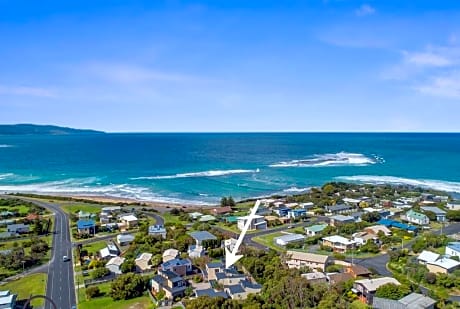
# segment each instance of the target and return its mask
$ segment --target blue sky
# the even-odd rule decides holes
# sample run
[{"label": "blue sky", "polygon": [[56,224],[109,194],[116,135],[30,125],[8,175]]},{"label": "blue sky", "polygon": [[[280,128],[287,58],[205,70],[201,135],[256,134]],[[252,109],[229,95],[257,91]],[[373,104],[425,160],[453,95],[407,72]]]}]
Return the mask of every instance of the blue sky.
[{"label": "blue sky", "polygon": [[460,132],[460,3],[456,1],[349,1],[345,0],[303,1],[96,1],[43,1],[0,0],[0,123],[43,123],[121,132],[130,131],[451,131]]}]

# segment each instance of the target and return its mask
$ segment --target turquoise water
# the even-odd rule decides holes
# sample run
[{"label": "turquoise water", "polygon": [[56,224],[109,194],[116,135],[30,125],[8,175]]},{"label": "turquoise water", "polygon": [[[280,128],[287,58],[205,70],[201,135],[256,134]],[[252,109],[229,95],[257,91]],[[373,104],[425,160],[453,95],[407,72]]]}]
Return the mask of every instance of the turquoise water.
[{"label": "turquoise water", "polygon": [[231,195],[237,199],[262,196],[274,193],[295,193],[331,180],[342,180],[375,183],[408,183],[453,192],[460,192],[460,134],[380,134],[286,133],[236,134],[116,134],[94,135],[38,136],[0,136],[0,192],[22,192],[117,196],[147,200],[204,204],[217,202],[222,195]]}]

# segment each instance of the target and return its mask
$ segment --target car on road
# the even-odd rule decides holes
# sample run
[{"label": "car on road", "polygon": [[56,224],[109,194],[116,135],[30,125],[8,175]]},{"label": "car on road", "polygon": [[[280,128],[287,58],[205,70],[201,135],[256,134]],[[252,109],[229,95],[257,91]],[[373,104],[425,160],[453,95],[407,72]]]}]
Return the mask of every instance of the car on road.
[{"label": "car on road", "polygon": [[66,255],[64,255],[62,259],[64,263],[65,262],[66,262],[70,260],[70,258]]},{"label": "car on road", "polygon": [[286,228],[291,229],[295,227],[292,225],[290,225]]}]

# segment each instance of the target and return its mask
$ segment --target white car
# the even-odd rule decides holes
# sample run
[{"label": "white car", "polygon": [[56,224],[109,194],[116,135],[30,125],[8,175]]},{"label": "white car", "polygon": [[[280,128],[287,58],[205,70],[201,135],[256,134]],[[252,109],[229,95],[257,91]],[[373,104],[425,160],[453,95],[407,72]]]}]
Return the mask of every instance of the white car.
[{"label": "white car", "polygon": [[68,256],[64,255],[62,259],[64,263],[65,262],[66,262],[70,260],[70,258]]}]

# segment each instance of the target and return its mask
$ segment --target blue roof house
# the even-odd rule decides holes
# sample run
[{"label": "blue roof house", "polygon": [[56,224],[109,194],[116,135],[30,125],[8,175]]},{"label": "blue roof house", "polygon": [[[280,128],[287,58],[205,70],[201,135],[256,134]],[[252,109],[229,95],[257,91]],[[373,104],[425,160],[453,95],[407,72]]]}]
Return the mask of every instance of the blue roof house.
[{"label": "blue roof house", "polygon": [[460,257],[460,242],[452,242],[448,243],[445,249],[445,254],[451,257],[454,256]]},{"label": "blue roof house", "polygon": [[290,209],[287,214],[288,218],[297,219],[302,217],[306,215],[306,210],[304,209]]},{"label": "blue roof house", "polygon": [[77,226],[78,234],[83,235],[85,234],[90,235],[95,235],[96,229],[96,225],[94,220],[78,220],[77,222]]}]

